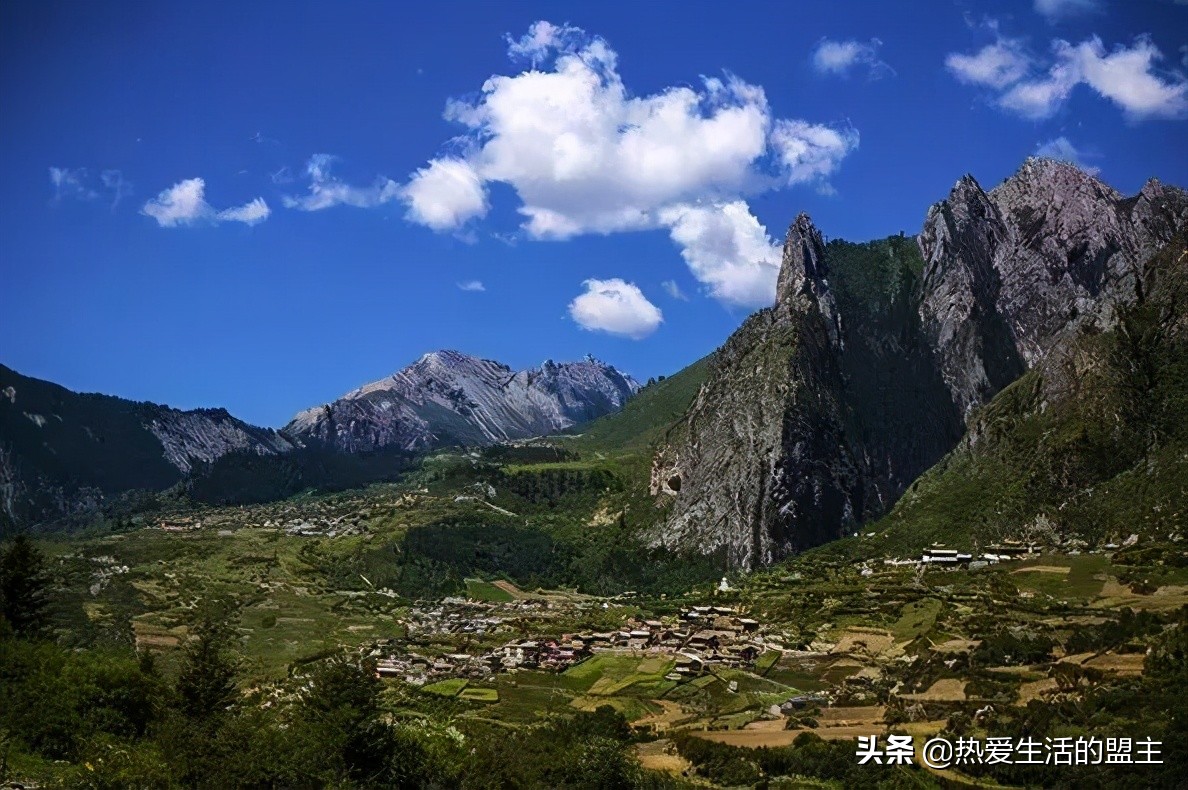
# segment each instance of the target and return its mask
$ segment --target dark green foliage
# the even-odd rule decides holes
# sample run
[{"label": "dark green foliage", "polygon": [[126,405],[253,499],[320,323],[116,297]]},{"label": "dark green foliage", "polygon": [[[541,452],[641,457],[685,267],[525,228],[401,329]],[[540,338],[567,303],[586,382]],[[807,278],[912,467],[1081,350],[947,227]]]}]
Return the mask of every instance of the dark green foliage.
[{"label": "dark green foliage", "polygon": [[283,499],[308,490],[331,492],[398,480],[413,464],[413,455],[402,451],[390,449],[350,454],[315,445],[280,455],[262,455],[246,451],[230,453],[221,457],[213,463],[197,468],[184,486],[184,491],[194,502],[221,505],[251,504]]},{"label": "dark green foliage", "polygon": [[806,732],[798,736],[791,746],[783,747],[749,749],[726,745],[687,734],[678,734],[674,740],[682,756],[694,765],[699,775],[725,786],[756,785],[766,779],[785,776],[800,777],[840,782],[846,788],[903,787],[933,788],[941,786],[932,781],[927,773],[915,766],[859,765],[855,755],[855,742],[851,740],[826,741],[811,733]]},{"label": "dark green foliage", "polygon": [[[164,407],[95,394],[78,394],[51,383],[23,376],[0,364],[0,391],[10,386],[16,391],[15,399],[0,398],[0,434],[19,477],[28,482],[31,493],[27,502],[18,497],[14,500],[18,518],[32,520],[63,515],[56,494],[72,495],[90,488],[108,494],[134,489],[163,489],[180,480],[181,473],[164,459],[161,442],[145,427]],[[7,515],[0,510],[0,537],[16,525],[7,522]],[[25,414],[34,414],[42,418],[39,424]]]},{"label": "dark green foliage", "polygon": [[167,688],[154,673],[145,671],[133,656],[114,652],[96,651],[74,654],[50,644],[13,639],[0,639],[0,720],[1,725],[15,735],[24,748],[50,759],[78,760],[90,739],[102,733],[118,738],[133,740],[143,737],[157,718]]},{"label": "dark green foliage", "polygon": [[524,464],[559,463],[578,460],[578,453],[550,444],[532,444],[520,445],[498,444],[483,449],[482,456],[484,460],[500,464]]},{"label": "dark green foliage", "polygon": [[479,523],[441,523],[411,528],[397,545],[365,552],[356,565],[350,565],[339,574],[343,578],[363,572],[377,586],[388,586],[406,596],[414,598],[464,594],[466,577],[508,578],[527,589],[569,587],[596,594],[617,593],[627,589],[650,593],[683,593],[696,584],[720,577],[722,565],[719,557],[698,555],[686,556],[644,546],[624,527],[605,527],[596,532],[581,526],[558,526],[552,530],[492,520]]},{"label": "dark green foliage", "polygon": [[232,649],[233,631],[227,620],[228,614],[224,607],[213,606],[203,612],[192,628],[190,641],[185,647],[181,670],[177,682],[177,692],[180,710],[187,719],[199,723],[206,722],[227,712],[238,696],[235,682],[238,660]]},{"label": "dark green foliage", "polygon": [[306,729],[318,745],[322,764],[319,772],[337,782],[350,781],[366,787],[413,787],[428,783],[432,778],[433,769],[422,745],[400,729],[382,721],[379,697],[382,688],[373,667],[341,654],[313,665],[309,673],[301,677],[304,690],[297,711],[298,726]]},{"label": "dark green foliage", "polygon": [[654,786],[661,779],[647,777],[627,755],[625,748],[632,740],[630,729],[621,715],[607,705],[593,712],[554,717],[541,724],[503,732],[474,732],[475,747],[464,765],[460,786],[466,790],[495,790],[499,788],[589,788],[593,790],[615,790]]},{"label": "dark green foliage", "polygon": [[967,767],[967,773],[1015,786],[1074,788],[1090,785],[1105,788],[1183,788],[1183,761],[1188,758],[1188,609],[1181,609],[1175,616],[1175,624],[1153,641],[1143,676],[1090,686],[1079,696],[1047,704],[1034,700],[1025,708],[999,707],[999,714],[988,724],[988,736],[1031,737],[1042,741],[1044,737],[1131,738],[1135,742],[1148,738],[1161,743],[1159,748],[1161,764],[1143,765],[1109,764],[1093,766],[1003,765],[976,765]]},{"label": "dark green foliage", "polygon": [[574,500],[584,500],[592,504],[603,493],[622,490],[622,483],[612,471],[604,467],[573,464],[514,468],[499,475],[495,481],[496,488],[505,488],[512,494],[530,504],[543,505],[553,509],[568,504]]},{"label": "dark green foliage", "polygon": [[5,621],[17,635],[27,637],[39,635],[45,625],[47,575],[44,559],[39,549],[24,535],[18,535],[6,544],[0,544],[0,621]]}]

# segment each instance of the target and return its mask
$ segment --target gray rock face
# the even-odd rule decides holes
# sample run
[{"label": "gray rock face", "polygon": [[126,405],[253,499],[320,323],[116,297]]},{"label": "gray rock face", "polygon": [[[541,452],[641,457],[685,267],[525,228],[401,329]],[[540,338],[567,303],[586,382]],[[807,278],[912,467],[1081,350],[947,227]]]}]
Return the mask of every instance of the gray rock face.
[{"label": "gray rock face", "polygon": [[1017,173],[987,194],[970,175],[960,180],[946,200],[931,207],[918,240],[926,263],[920,311],[930,342],[936,350],[946,382],[964,415],[978,406],[1068,338],[1088,327],[1110,327],[1115,306],[1134,299],[1135,267],[1171,238],[1176,228],[1188,221],[1188,194],[1150,180],[1136,197],[1128,199],[1071,164],[1031,157]]},{"label": "gray rock face", "polygon": [[334,402],[299,413],[281,432],[301,442],[316,441],[350,452],[392,447],[408,450],[421,450],[454,444],[482,445],[552,433],[619,409],[640,387],[632,378],[590,357],[581,362],[559,363],[548,360],[539,367],[517,372],[505,365],[452,351],[428,353],[415,363],[389,377],[357,389]]},{"label": "gray rock face", "polygon": [[184,474],[188,474],[198,462],[210,463],[232,452],[245,451],[266,455],[285,453],[295,448],[295,442],[278,432],[249,425],[233,417],[223,409],[207,409],[184,411],[163,408],[158,414],[154,414],[145,426],[162,443],[165,459]]},{"label": "gray rock face", "polygon": [[774,306],[750,318],[712,358],[710,374],[684,420],[673,428],[654,460],[650,489],[666,515],[650,535],[653,544],[723,554],[732,566],[754,567],[843,535],[889,509],[912,481],[957,444],[972,412],[1087,326],[1109,327],[1116,307],[1135,298],[1135,268],[1188,223],[1188,194],[1152,181],[1129,200],[1070,164],[1030,158],[1015,175],[987,194],[970,175],[959,180],[947,199],[930,208],[915,251],[910,240],[857,245],[825,244],[807,216],[798,217],[788,232]]}]

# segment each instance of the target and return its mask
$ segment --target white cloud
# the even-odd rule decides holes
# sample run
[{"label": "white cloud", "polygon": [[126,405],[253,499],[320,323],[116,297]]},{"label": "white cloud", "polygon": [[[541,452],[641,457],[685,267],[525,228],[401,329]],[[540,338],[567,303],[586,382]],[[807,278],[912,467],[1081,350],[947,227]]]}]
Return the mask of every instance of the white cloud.
[{"label": "white cloud", "polygon": [[98,196],[96,192],[87,186],[88,174],[86,168],[67,168],[49,167],[50,182],[54,189],[54,201],[60,201],[66,199],[92,200]]},{"label": "white cloud", "polygon": [[854,40],[836,41],[822,37],[812,56],[812,62],[815,70],[823,74],[847,75],[854,67],[865,67],[869,79],[878,79],[884,76],[894,76],[896,71],[878,57],[878,50],[883,44],[878,38],[872,38],[868,44]]},{"label": "white cloud", "polygon": [[783,167],[788,183],[821,182],[836,170],[843,158],[859,146],[859,133],[851,128],[840,130],[796,120],[777,120],[770,136],[770,143]]},{"label": "white cloud", "polygon": [[263,199],[258,197],[243,206],[222,210],[215,215],[219,221],[238,221],[253,226],[267,219],[271,215],[271,210]]},{"label": "white cloud", "polygon": [[1133,118],[1160,117],[1183,117],[1188,109],[1188,82],[1182,74],[1171,74],[1165,79],[1154,73],[1154,64],[1163,59],[1162,54],[1149,38],[1138,38],[1130,49],[1120,46],[1108,55],[1100,38],[1094,36],[1066,52],[1068,46],[1061,42],[1057,49],[1059,55],[1068,60],[1078,69],[1083,81],[1102,96],[1112,101]]},{"label": "white cloud", "polygon": [[327,154],[313,154],[307,163],[306,174],[309,179],[309,193],[302,196],[285,196],[283,200],[285,207],[308,211],[317,211],[340,205],[347,205],[360,208],[369,208],[384,204],[396,198],[399,193],[399,186],[392,180],[379,176],[371,187],[359,187],[347,184],[331,174],[331,167],[337,157]]},{"label": "white cloud", "polygon": [[705,285],[711,296],[725,303],[743,307],[767,306],[772,302],[781,259],[779,246],[773,242],[766,230],[750,212],[745,201],[737,200],[727,203],[704,205],[682,205],[665,210],[663,219],[670,227],[670,236],[683,249],[681,253],[694,277]]},{"label": "white cloud", "polygon": [[161,192],[157,198],[148,200],[142,209],[142,213],[153,218],[163,227],[171,227],[209,220],[213,211],[204,198],[205,181],[200,178],[184,180]]},{"label": "white cloud", "polygon": [[1087,159],[1096,157],[1095,155],[1086,150],[1079,149],[1063,135],[1037,145],[1035,155],[1065,161],[1076,165],[1087,172],[1094,175],[1100,172],[1098,168],[1087,163]]},{"label": "white cloud", "polygon": [[583,284],[586,290],[571,302],[568,309],[573,320],[585,330],[601,331],[638,340],[652,334],[663,321],[662,312],[646,298],[635,284],[626,282],[618,278],[605,280],[588,279]]},{"label": "white cloud", "polygon": [[471,280],[457,283],[457,286],[460,290],[468,292],[484,292],[486,289],[483,283],[477,280]]},{"label": "white cloud", "polygon": [[670,297],[682,301],[689,301],[689,297],[683,292],[678,283],[674,280],[666,280],[661,283],[661,286]]},{"label": "white cloud", "polygon": [[484,216],[488,210],[487,195],[482,180],[468,163],[458,159],[445,158],[433,160],[427,167],[417,170],[400,194],[408,207],[406,219],[440,231],[458,227],[470,219]]},{"label": "white cloud", "polygon": [[[699,86],[678,86],[639,96],[630,93],[617,69],[617,55],[604,40],[573,27],[536,22],[522,39],[508,41],[511,58],[532,60],[532,68],[512,76],[493,75],[474,98],[449,101],[444,116],[464,126],[467,132],[453,144],[455,153],[435,159],[414,173],[400,191],[409,219],[439,231],[455,228],[488,212],[488,186],[494,182],[510,186],[518,198],[525,236],[532,239],[564,239],[583,234],[667,229],[678,244],[691,237],[687,225],[678,232],[674,224],[692,208],[722,215],[724,206],[746,207],[742,195],[794,184],[822,182],[858,144],[857,132],[798,120],[773,118],[763,89],[730,74],[702,79]],[[701,250],[684,250],[686,261],[700,261],[694,272],[719,297],[736,303],[763,304],[774,298],[774,284],[761,300],[751,288],[735,289],[716,276],[722,269],[762,267],[761,261],[730,259],[708,265]],[[738,218],[731,214],[723,221],[737,226]],[[730,294],[750,294],[741,302]],[[731,249],[750,250],[744,243]]]},{"label": "white cloud", "polygon": [[1046,17],[1053,22],[1061,18],[1089,13],[1097,13],[1103,10],[1102,0],[1034,0],[1034,8],[1036,12]]},{"label": "white cloud", "polygon": [[946,64],[959,80],[1000,90],[996,102],[1003,108],[1030,119],[1043,119],[1051,116],[1061,107],[1078,85],[1085,85],[1120,108],[1131,121],[1152,118],[1179,118],[1188,115],[1188,78],[1177,72],[1158,73],[1155,66],[1164,56],[1148,37],[1138,37],[1130,47],[1120,45],[1108,54],[1100,38],[1094,36],[1076,45],[1060,39],[1052,41],[1052,57],[1045,71],[1037,76],[1030,76],[1032,69],[1041,65],[1026,56],[1017,42],[1003,39],[972,56],[949,54]]},{"label": "white cloud", "polygon": [[1031,60],[1023,50],[1021,43],[1017,40],[999,38],[995,43],[984,47],[972,56],[953,52],[946,57],[945,64],[958,80],[969,84],[984,85],[996,88],[1003,88],[1018,80],[1027,74],[1031,66]]},{"label": "white cloud", "polygon": [[205,182],[201,177],[184,180],[163,191],[155,198],[148,200],[141,209],[142,213],[156,220],[161,227],[168,227],[228,221],[242,222],[251,226],[263,221],[270,215],[270,209],[262,198],[257,198],[242,206],[221,210],[214,209],[204,198]]},{"label": "white cloud", "polygon": [[1067,99],[1080,80],[1077,71],[1065,62],[1053,65],[1046,76],[1033,80],[1019,81],[999,96],[998,104],[1002,107],[1026,118],[1037,119],[1047,118],[1054,114]]},{"label": "white cloud", "polygon": [[579,43],[584,33],[581,29],[567,25],[558,26],[541,19],[531,25],[527,34],[517,40],[507,35],[509,57],[536,61],[547,56],[550,51]]}]

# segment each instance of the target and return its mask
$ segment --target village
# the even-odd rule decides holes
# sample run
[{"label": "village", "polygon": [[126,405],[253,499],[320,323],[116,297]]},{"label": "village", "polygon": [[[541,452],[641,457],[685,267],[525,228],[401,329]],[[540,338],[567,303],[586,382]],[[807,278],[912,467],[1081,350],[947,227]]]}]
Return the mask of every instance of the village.
[{"label": "village", "polygon": [[761,653],[781,647],[761,632],[760,623],[727,606],[695,606],[684,609],[677,616],[658,619],[627,619],[618,630],[563,633],[558,636],[512,639],[497,647],[477,651],[427,655],[409,648],[430,644],[445,636],[461,637],[463,645],[497,633],[516,631],[513,621],[550,604],[534,600],[502,605],[449,597],[432,608],[413,608],[405,622],[409,637],[404,640],[386,640],[363,649],[374,661],[380,678],[398,678],[417,686],[448,678],[485,679],[499,673],[530,669],[559,672],[595,654],[606,652],[670,658],[674,664],[666,679],[675,681],[699,676],[717,667],[750,668]]},{"label": "village", "polygon": [[935,544],[923,550],[920,557],[904,559],[894,558],[883,559],[883,564],[889,566],[916,566],[957,567],[976,569],[1004,562],[1030,557],[1039,553],[1041,549],[1037,544],[1012,541],[1004,541],[1003,543],[989,546],[985,552],[976,552],[969,553],[946,547],[944,544]]}]

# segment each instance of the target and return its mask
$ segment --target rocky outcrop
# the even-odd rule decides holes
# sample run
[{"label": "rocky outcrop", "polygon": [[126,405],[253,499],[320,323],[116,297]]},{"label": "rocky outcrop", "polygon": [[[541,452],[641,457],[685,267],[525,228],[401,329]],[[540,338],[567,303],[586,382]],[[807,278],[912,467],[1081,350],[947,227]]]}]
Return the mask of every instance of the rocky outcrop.
[{"label": "rocky outcrop", "polygon": [[837,537],[886,512],[913,480],[959,442],[966,417],[1078,333],[1110,327],[1117,307],[1136,298],[1138,266],[1188,223],[1188,194],[1153,180],[1129,200],[1071,164],[1032,158],[1009,179],[988,193],[968,174],[957,182],[947,199],[930,207],[918,240],[891,239],[866,245],[825,244],[805,214],[792,223],[786,241],[775,306],[750,318],[714,356],[708,378],[685,418],[669,434],[653,462],[652,493],[666,514],[650,535],[654,544],[723,554],[732,566],[753,567]]},{"label": "rocky outcrop", "polygon": [[517,372],[502,364],[452,351],[427,353],[416,363],[384,379],[364,386],[331,403],[299,413],[281,432],[301,442],[316,441],[350,453],[390,447],[413,451],[451,445],[484,445],[552,433],[618,410],[640,387],[632,378],[593,358],[571,363],[544,362],[541,366]]},{"label": "rocky outcrop", "polygon": [[264,456],[289,452],[297,446],[295,442],[274,430],[257,428],[232,417],[225,409],[201,409],[189,411],[162,409],[145,425],[162,444],[165,459],[184,474],[189,474],[197,463],[211,463],[232,452],[245,451]]}]

